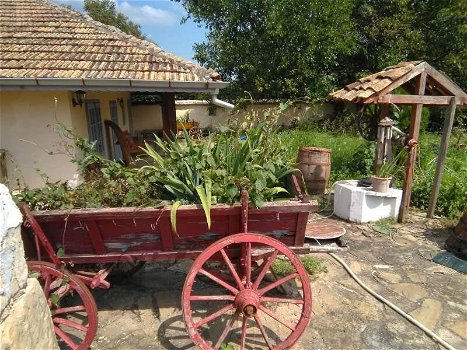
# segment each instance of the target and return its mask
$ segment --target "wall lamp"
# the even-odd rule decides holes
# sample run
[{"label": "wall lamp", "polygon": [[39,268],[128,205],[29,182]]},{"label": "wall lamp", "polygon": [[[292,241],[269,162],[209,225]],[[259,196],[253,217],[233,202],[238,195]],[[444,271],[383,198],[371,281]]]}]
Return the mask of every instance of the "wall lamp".
[{"label": "wall lamp", "polygon": [[82,107],[84,100],[86,96],[86,92],[82,90],[77,90],[79,91],[75,91],[73,96],[72,99],[72,103],[73,107],[79,106]]}]

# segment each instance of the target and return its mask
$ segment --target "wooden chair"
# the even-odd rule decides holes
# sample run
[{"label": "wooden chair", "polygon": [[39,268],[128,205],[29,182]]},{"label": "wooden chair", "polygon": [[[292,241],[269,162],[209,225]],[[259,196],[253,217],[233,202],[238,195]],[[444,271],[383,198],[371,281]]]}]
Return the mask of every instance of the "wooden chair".
[{"label": "wooden chair", "polygon": [[143,150],[136,144],[131,136],[128,131],[122,131],[117,124],[110,120],[105,120],[104,122],[108,144],[109,149],[113,149],[112,145],[110,145],[110,134],[109,129],[113,130],[116,136],[118,142],[120,146],[122,153],[123,160],[126,166],[131,166],[135,161],[135,156],[145,154]]}]

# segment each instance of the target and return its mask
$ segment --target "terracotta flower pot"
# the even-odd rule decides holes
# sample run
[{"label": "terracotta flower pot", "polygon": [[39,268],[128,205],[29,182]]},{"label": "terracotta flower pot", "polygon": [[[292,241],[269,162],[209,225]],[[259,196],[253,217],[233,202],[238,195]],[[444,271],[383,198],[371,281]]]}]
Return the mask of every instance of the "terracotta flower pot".
[{"label": "terracotta flower pot", "polygon": [[371,178],[372,187],[373,191],[378,192],[384,193],[388,192],[390,185],[391,180],[392,178],[391,177],[387,178],[383,178],[372,175]]}]

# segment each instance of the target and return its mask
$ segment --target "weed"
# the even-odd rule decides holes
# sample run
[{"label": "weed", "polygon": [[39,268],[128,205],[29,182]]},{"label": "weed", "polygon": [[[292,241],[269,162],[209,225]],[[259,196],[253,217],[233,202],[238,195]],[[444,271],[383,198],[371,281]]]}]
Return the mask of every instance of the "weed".
[{"label": "weed", "polygon": [[[321,272],[327,272],[327,267],[323,264],[322,260],[310,255],[305,256],[301,256],[300,260],[305,268],[309,275],[314,275]],[[273,263],[271,267],[274,272],[279,275],[289,275],[295,272],[295,268],[293,266],[288,260],[282,259],[276,259]]]}]

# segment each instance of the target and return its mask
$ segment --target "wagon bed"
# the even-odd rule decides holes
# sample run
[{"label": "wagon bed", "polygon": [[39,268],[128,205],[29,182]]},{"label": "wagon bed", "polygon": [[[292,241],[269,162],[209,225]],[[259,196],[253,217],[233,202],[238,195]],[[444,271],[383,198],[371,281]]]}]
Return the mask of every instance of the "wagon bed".
[{"label": "wagon bed", "polygon": [[[38,275],[50,308],[57,337],[65,347],[81,350],[89,347],[97,331],[97,306],[87,286],[109,288],[110,284],[106,279],[116,263],[129,263],[134,266],[139,262],[170,259],[194,259],[182,292],[183,313],[188,333],[196,345],[203,349],[220,349],[226,339],[235,339],[242,350],[259,335],[251,335],[252,323],[268,349],[288,349],[295,343],[308,324],[311,313],[311,288],[306,271],[293,251],[308,252],[304,244],[308,213],[317,209],[317,202],[283,201],[265,203],[264,207],[258,209],[248,205],[248,195],[244,192],[241,204],[211,206],[211,228],[207,226],[204,211],[200,205],[185,205],[176,210],[176,232],[171,228],[171,206],[156,208],[115,208],[32,211],[25,205],[20,206],[25,218],[23,236],[29,269]],[[293,271],[278,277],[271,267],[276,261],[289,263]],[[294,320],[283,320],[278,312],[281,307],[296,309]],[[281,334],[272,338],[265,330],[269,325],[261,317],[272,320],[274,331]],[[218,290],[215,294],[200,287],[207,278]],[[205,327],[224,328],[212,340]],[[200,313],[198,309],[204,305],[216,308]],[[290,286],[295,290],[288,296],[281,296],[278,291],[288,293]],[[235,330],[233,325],[241,320],[241,328]],[[98,268],[88,271],[89,266]]]},{"label": "wagon bed", "polygon": [[[61,255],[60,260],[77,264],[84,263],[125,262],[132,258],[139,260],[188,259],[196,258],[200,252],[212,243],[226,236],[242,232],[242,204],[226,205],[219,204],[212,207],[211,212],[212,226],[208,229],[203,208],[197,205],[186,205],[178,208],[176,213],[177,223],[175,233],[172,229],[170,219],[171,205],[160,208],[111,208],[33,211],[31,214],[39,224],[55,252],[60,251]],[[306,226],[309,212],[316,210],[316,204],[296,201],[268,202],[261,208],[248,208],[248,232],[260,233],[277,239],[287,245],[299,247],[304,244]],[[28,249],[29,256],[34,257],[33,253]]]}]

